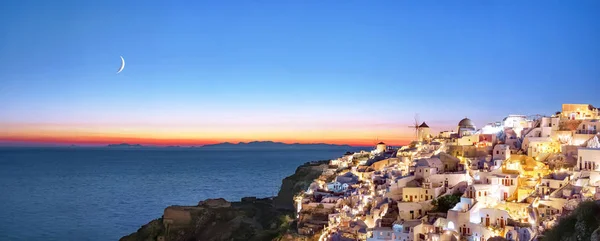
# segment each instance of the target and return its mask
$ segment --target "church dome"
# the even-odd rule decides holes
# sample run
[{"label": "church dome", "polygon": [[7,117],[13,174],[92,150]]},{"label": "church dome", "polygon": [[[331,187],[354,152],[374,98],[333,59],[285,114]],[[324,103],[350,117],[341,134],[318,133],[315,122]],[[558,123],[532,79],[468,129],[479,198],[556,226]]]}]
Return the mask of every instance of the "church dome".
[{"label": "church dome", "polygon": [[474,130],[475,126],[471,120],[467,118],[462,119],[458,124],[458,127],[461,128],[473,128]]}]

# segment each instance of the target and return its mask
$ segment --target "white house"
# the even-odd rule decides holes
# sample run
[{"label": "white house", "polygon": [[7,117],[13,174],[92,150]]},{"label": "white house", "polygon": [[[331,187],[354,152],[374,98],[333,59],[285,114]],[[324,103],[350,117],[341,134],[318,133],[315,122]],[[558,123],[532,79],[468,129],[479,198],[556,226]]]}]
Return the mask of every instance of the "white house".
[{"label": "white house", "polygon": [[528,156],[537,157],[545,153],[557,153],[561,151],[558,142],[554,142],[551,137],[526,137],[523,142],[522,149],[527,151]]},{"label": "white house", "polygon": [[495,122],[497,123],[489,123],[485,125],[485,126],[481,128],[481,133],[484,134],[496,134],[503,130],[503,127],[501,123],[499,122]]},{"label": "white house", "polygon": [[445,188],[440,185],[433,185],[429,179],[426,179],[420,187],[405,187],[402,189],[403,201],[408,202],[418,202],[431,200],[436,198],[442,194]]},{"label": "white house", "polygon": [[436,185],[440,184],[439,185],[447,188],[451,188],[455,186],[460,183],[468,180],[469,175],[465,170],[464,173],[452,173],[434,174],[429,176],[429,180],[430,180],[432,184]]},{"label": "white house", "polygon": [[542,117],[540,122],[541,134],[542,137],[550,137],[553,131],[555,131],[559,130],[560,117]]},{"label": "white house", "polygon": [[342,192],[347,190],[349,186],[347,183],[343,183],[343,184],[339,182],[335,181],[336,182],[331,182],[327,184],[327,190],[329,191],[338,192]]},{"label": "white house", "polygon": [[[517,189],[518,175],[514,174],[494,173],[478,173],[478,175],[482,175],[485,183],[493,186],[489,188],[493,190],[491,196],[500,200],[505,200],[509,198]],[[484,191],[485,196],[486,191]]]},{"label": "white house", "polygon": [[479,142],[479,135],[477,134],[471,134],[473,135],[462,136],[453,140],[450,144],[461,146],[471,146]]},{"label": "white house", "polygon": [[400,202],[396,205],[398,206],[399,214],[398,218],[401,220],[413,220],[425,215],[425,212],[431,210],[431,206],[425,203],[407,202]]},{"label": "white house", "polygon": [[497,209],[491,208],[481,208],[479,211],[480,224],[481,224],[487,227],[488,226],[493,225],[491,226],[496,226],[504,228],[507,224],[507,222],[510,217],[508,211],[504,210]]},{"label": "white house", "polygon": [[563,187],[563,186],[567,185],[570,179],[570,174],[566,172],[559,172],[557,173],[553,173],[542,178],[540,185],[540,190],[541,194],[546,195],[548,195],[553,191]]},{"label": "white house", "polygon": [[419,239],[420,235],[422,238],[428,234],[432,234],[435,230],[433,225],[425,224],[420,221],[422,220],[412,220],[410,221],[402,221],[394,223],[392,227],[378,227],[373,229],[372,237],[368,238],[367,241],[387,241],[385,240],[394,241],[420,241],[424,239]]},{"label": "white house", "polygon": [[578,159],[577,166],[579,170],[595,170],[600,171],[600,149],[596,148],[579,148],[578,151]]},{"label": "white house", "polygon": [[463,196],[469,198],[477,200],[479,202],[483,202],[487,203],[489,202],[500,201],[503,196],[499,191],[499,185],[483,184],[473,184],[467,188]]},{"label": "white house", "polygon": [[493,160],[499,160],[503,161],[509,159],[511,154],[509,145],[504,144],[498,144],[494,146],[493,151],[493,155],[492,153]]},{"label": "white house", "polygon": [[430,167],[435,168],[437,172],[443,172],[444,170],[444,165],[440,159],[436,157],[431,157],[433,158],[428,158],[417,160],[416,165],[414,166],[419,167],[419,166]]},{"label": "white house", "polygon": [[392,237],[394,232],[392,228],[388,227],[378,227],[372,230],[372,237],[368,238],[367,241],[390,241],[394,239]]},{"label": "white house", "polygon": [[527,117],[524,115],[509,115],[508,117],[504,118],[502,123],[505,128],[521,129],[526,127],[527,125]]},{"label": "white house", "polygon": [[437,170],[435,167],[423,166],[416,166],[415,169],[415,177],[419,179],[427,178],[431,176],[432,175],[437,174]]}]

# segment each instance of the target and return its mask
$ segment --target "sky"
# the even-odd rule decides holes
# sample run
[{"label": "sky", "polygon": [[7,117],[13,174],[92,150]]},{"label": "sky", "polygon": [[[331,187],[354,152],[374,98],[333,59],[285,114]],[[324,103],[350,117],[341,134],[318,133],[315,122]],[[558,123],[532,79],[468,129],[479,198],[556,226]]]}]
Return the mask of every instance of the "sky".
[{"label": "sky", "polygon": [[[600,105],[600,1],[490,1],[471,0],[457,1],[324,1],[320,0],[290,1],[273,0],[173,1],[42,1],[21,0],[0,2],[0,143],[101,145],[124,142],[158,145],[198,145],[210,143],[262,140],[308,143],[320,142],[369,146],[380,140],[398,146],[414,138],[413,122],[416,114],[431,127],[433,132],[454,129],[462,118],[469,117],[479,127],[512,114],[550,114],[561,110],[561,103],[582,103]],[[123,72],[116,74],[120,64],[120,55],[127,61]]]}]

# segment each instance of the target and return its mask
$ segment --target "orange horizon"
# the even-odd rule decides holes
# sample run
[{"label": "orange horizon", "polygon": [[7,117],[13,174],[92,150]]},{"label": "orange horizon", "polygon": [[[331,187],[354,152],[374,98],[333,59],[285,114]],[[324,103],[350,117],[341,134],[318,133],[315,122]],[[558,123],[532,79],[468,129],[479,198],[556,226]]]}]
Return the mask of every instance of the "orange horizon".
[{"label": "orange horizon", "polygon": [[[259,141],[267,141],[280,142],[288,144],[298,143],[303,144],[314,144],[318,143],[357,146],[375,146],[374,140],[312,140],[276,139],[196,139],[174,138],[155,138],[133,137],[98,137],[94,136],[80,137],[22,137],[0,137],[0,145],[8,143],[17,144],[40,144],[63,145],[83,145],[98,146],[112,144],[119,144],[123,143],[134,144],[158,146],[197,146],[221,143],[228,142],[233,143]],[[409,140],[386,142],[385,140],[380,140],[389,145],[405,145],[411,142]]]},{"label": "orange horizon", "polygon": [[374,146],[377,142],[382,141],[390,145],[405,145],[414,139],[414,134],[409,130],[400,130],[387,126],[383,126],[378,128],[364,127],[349,128],[332,126],[250,126],[197,126],[162,125],[158,126],[146,125],[115,125],[83,124],[75,125],[38,123],[34,124],[0,123],[0,145],[27,144],[72,145],[101,145],[125,143],[134,144],[164,146],[176,145],[187,146],[194,146],[227,142],[273,141],[287,143],[322,143],[357,146]]}]

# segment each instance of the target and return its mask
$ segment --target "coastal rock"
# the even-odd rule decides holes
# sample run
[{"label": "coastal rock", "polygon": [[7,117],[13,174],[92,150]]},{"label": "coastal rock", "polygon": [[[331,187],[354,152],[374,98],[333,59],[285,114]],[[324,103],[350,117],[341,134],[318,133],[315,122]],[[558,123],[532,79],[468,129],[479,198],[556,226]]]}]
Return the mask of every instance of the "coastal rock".
[{"label": "coastal rock", "polygon": [[163,218],[155,220],[139,229],[136,233],[123,237],[120,241],[156,241],[161,239],[167,241],[186,241],[191,240],[214,241],[246,241],[273,240],[279,235],[289,230],[289,226],[292,221],[293,213],[278,211],[273,207],[271,198],[257,199],[253,202],[226,202],[216,201],[203,202],[201,206],[173,206],[166,208]]},{"label": "coastal rock", "polygon": [[289,176],[282,180],[282,184],[277,196],[274,199],[275,207],[279,209],[294,210],[294,202],[293,200],[294,196],[300,192],[305,191],[313,181],[319,177],[328,166],[329,161],[319,161],[313,162],[306,163],[298,167],[293,175]]},{"label": "coastal rock", "polygon": [[200,201],[198,204],[199,207],[216,208],[224,208],[232,206],[230,205],[232,204],[222,198],[217,198],[219,199],[208,199],[204,201]]},{"label": "coastal rock", "polygon": [[255,197],[245,197],[240,200],[243,202],[254,202],[258,199]]},{"label": "coastal rock", "polygon": [[154,220],[143,226],[136,232],[121,238],[120,241],[187,241],[191,240],[214,241],[243,241],[282,240],[290,241],[311,240],[315,238],[302,236],[295,233],[293,196],[307,188],[314,179],[320,176],[327,167],[327,161],[305,163],[297,168],[296,172],[282,181],[282,186],[277,197],[267,198],[245,197],[239,202],[229,202],[224,199],[209,199],[199,202],[197,206],[171,206],[166,208],[162,218]]}]

